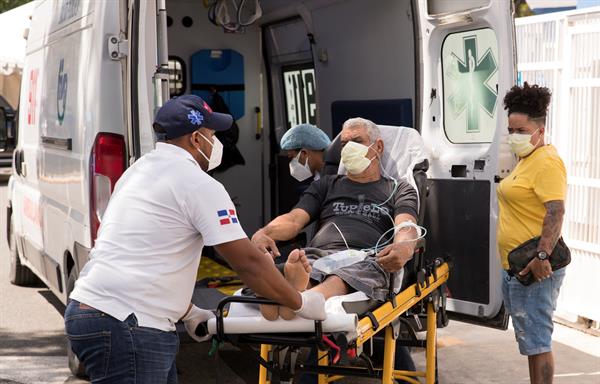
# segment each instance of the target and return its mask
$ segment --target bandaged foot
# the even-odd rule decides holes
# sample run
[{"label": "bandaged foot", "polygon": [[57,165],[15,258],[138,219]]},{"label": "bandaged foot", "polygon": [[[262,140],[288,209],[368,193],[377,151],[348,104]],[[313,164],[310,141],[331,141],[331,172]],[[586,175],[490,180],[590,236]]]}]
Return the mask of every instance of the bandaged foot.
[{"label": "bandaged foot", "polygon": [[[309,275],[311,271],[311,267],[304,251],[296,249],[291,252],[284,267],[284,274],[287,281],[296,289],[302,293],[307,288],[309,281]],[[279,307],[279,315],[286,320],[292,320],[296,315],[292,309],[285,307]]]}]

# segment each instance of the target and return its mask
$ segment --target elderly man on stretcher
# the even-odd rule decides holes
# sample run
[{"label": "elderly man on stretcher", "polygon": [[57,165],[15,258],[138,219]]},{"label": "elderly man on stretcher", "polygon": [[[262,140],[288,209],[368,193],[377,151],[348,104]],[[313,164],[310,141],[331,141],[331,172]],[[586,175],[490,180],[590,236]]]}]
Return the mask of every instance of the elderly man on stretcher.
[{"label": "elderly man on stretcher", "polygon": [[[293,239],[308,224],[317,221],[316,234],[305,249],[291,251],[286,264],[279,266],[288,281],[299,291],[309,289],[323,294],[325,299],[360,291],[371,299],[384,301],[388,294],[391,273],[398,273],[413,256],[419,229],[415,222],[418,215],[418,196],[416,190],[406,181],[389,178],[382,175],[381,158],[384,152],[384,144],[378,127],[371,121],[360,118],[352,118],[344,123],[340,138],[342,146],[341,160],[347,174],[327,175],[316,181],[304,192],[295,208],[288,213],[277,217],[266,226],[255,233],[251,240],[264,252],[279,257],[279,252],[275,242]],[[292,309],[271,305],[261,305],[261,313],[267,320],[285,319],[290,321],[295,315]],[[333,255],[343,250],[355,250],[347,252]],[[329,259],[329,263],[318,262]]]}]

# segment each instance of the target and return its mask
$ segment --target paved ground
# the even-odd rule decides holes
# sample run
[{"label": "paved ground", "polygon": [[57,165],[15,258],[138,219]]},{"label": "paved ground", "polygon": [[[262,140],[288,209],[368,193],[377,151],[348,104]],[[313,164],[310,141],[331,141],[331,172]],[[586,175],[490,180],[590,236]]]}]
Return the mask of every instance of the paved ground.
[{"label": "paved ground", "polygon": [[[5,218],[6,186],[0,186],[0,383],[85,383],[70,376],[66,364],[62,314],[65,307],[44,287],[14,287],[8,281],[8,252],[5,239]],[[528,383],[527,360],[519,355],[512,331],[499,331],[453,322],[450,326],[440,331],[439,348],[440,382],[456,384],[497,383]],[[252,361],[233,348],[224,348],[218,358],[208,358],[208,344],[183,343],[178,361],[180,383],[256,383],[256,368]],[[600,339],[557,324],[554,347],[557,364],[555,384],[600,384]],[[422,352],[414,352],[414,357],[418,365],[422,364],[424,357]],[[349,382],[366,382],[354,380]]]}]

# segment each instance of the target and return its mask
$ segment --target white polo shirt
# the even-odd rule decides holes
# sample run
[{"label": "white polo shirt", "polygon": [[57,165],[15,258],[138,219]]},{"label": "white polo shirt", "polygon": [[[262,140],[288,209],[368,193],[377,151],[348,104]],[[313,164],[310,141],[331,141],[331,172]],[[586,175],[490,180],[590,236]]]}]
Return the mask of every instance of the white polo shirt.
[{"label": "white polo shirt", "polygon": [[202,250],[205,244],[209,246],[246,238],[238,220],[234,205],[224,187],[203,171],[191,155],[182,148],[164,143],[157,143],[156,149],[138,160],[125,172],[117,183],[104,216],[95,245],[90,254],[90,260],[84,267],[70,297],[123,321],[133,312],[137,318],[139,326],[150,327],[166,331],[175,331],[175,323],[184,315],[191,301]]}]

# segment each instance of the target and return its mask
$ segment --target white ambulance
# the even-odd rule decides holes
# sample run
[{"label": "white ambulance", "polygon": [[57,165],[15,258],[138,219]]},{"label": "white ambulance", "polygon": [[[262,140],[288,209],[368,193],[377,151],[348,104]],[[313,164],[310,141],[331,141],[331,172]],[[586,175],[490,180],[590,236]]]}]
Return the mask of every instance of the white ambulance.
[{"label": "white ambulance", "polygon": [[242,156],[223,160],[231,166],[214,175],[225,185],[238,209],[239,217],[249,235],[278,214],[289,209],[295,187],[288,173],[286,156],[278,151],[279,138],[289,127],[302,122],[315,123],[333,138],[347,117],[363,116],[379,124],[415,127],[421,134],[430,153],[426,225],[428,229],[427,254],[451,258],[453,267],[448,286],[448,310],[468,321],[506,326],[500,287],[500,269],[496,254],[496,182],[510,172],[513,161],[504,142],[507,120],[502,107],[502,97],[515,82],[515,56],[512,0],[266,0],[258,1],[222,0],[40,0],[34,11],[29,32],[20,103],[18,141],[9,188],[8,219],[12,283],[25,285],[38,276],[64,303],[90,252],[113,187],[125,169],[154,146],[152,123],[155,110],[169,97],[191,92],[208,98],[216,90],[235,117],[239,130],[236,146]]}]

